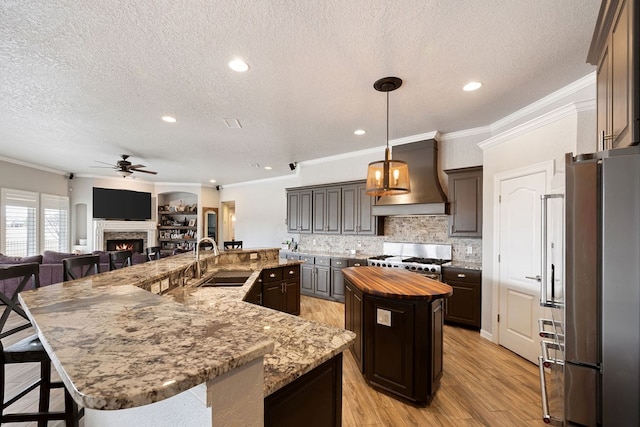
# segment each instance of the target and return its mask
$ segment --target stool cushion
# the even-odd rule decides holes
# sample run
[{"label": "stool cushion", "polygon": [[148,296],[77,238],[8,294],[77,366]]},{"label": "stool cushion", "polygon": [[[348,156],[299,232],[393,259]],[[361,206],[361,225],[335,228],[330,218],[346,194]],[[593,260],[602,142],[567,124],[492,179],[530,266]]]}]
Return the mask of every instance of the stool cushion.
[{"label": "stool cushion", "polygon": [[14,344],[4,348],[5,363],[39,362],[44,360],[48,360],[48,357],[38,336],[34,334]]}]

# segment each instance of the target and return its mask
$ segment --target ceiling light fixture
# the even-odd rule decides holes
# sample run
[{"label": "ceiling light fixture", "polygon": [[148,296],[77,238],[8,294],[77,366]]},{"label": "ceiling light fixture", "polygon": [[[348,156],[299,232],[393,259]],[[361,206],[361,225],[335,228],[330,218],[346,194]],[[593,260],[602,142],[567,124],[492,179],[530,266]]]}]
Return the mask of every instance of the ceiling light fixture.
[{"label": "ceiling light fixture", "polygon": [[264,169],[267,170],[272,170],[272,167],[270,166],[265,166]]},{"label": "ceiling light fixture", "polygon": [[237,58],[229,62],[228,65],[233,71],[240,72],[244,72],[248,70],[249,69],[249,65],[245,62],[242,60]]},{"label": "ceiling light fixture", "polygon": [[211,183],[215,183],[218,182],[214,179],[210,179],[209,182]]},{"label": "ceiling light fixture", "polygon": [[403,161],[391,159],[391,152],[389,146],[389,92],[398,89],[402,84],[402,79],[395,77],[386,77],[376,81],[373,86],[376,90],[387,93],[386,128],[386,138],[387,142],[384,160],[369,163],[368,167],[366,187],[366,194],[372,196],[380,196],[406,194],[411,192],[410,187],[408,164]]},{"label": "ceiling light fixture", "polygon": [[176,119],[174,117],[170,116],[164,116],[163,115],[162,120],[168,123],[175,123],[176,121]]},{"label": "ceiling light fixture", "polygon": [[123,178],[127,178],[128,176],[132,175],[132,172],[128,170],[119,170],[117,171]]},{"label": "ceiling light fixture", "polygon": [[474,91],[482,87],[482,83],[481,82],[473,81],[468,83],[463,87],[464,92],[465,91]]},{"label": "ceiling light fixture", "polygon": [[357,129],[359,130],[355,130],[354,133],[356,135],[362,135],[366,134],[366,131],[362,129]]}]

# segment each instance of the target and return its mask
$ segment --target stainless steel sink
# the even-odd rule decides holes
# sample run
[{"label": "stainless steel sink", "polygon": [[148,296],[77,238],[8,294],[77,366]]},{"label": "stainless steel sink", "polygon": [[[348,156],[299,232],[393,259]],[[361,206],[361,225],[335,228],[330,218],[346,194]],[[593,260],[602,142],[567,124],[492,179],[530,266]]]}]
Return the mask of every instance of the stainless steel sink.
[{"label": "stainless steel sink", "polygon": [[221,271],[217,272],[207,280],[200,285],[200,287],[234,287],[243,286],[252,273],[251,271],[241,271],[233,270],[231,271]]}]

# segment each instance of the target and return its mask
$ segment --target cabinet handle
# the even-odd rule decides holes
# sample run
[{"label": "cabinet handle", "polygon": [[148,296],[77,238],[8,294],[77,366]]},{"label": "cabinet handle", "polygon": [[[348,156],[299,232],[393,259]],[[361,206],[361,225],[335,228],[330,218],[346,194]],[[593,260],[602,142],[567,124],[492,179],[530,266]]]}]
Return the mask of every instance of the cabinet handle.
[{"label": "cabinet handle", "polygon": [[601,145],[603,151],[612,147],[610,145],[606,143],[606,141],[610,141],[616,138],[616,135],[614,134],[605,135],[605,131],[603,129],[601,132]]},{"label": "cabinet handle", "polygon": [[354,267],[358,267],[362,265],[360,263],[356,263],[355,262]]},{"label": "cabinet handle", "polygon": [[292,270],[290,270],[289,273],[291,275],[295,274],[296,273]]},{"label": "cabinet handle", "polygon": [[466,274],[460,273],[456,276],[459,278],[466,278]]},{"label": "cabinet handle", "polygon": [[275,277],[275,273],[271,273],[269,276],[270,278],[274,278]]},{"label": "cabinet handle", "polygon": [[281,285],[281,293],[285,293],[284,284],[283,282]]}]

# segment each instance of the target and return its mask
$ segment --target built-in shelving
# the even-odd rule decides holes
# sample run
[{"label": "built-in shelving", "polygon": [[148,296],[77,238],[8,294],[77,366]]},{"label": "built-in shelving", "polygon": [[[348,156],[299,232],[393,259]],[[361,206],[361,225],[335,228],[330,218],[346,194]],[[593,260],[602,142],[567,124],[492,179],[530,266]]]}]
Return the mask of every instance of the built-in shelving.
[{"label": "built-in shelving", "polygon": [[198,210],[196,204],[175,206],[167,204],[165,205],[159,205],[158,214],[158,240],[162,252],[172,252],[177,249],[188,250],[193,250],[197,241],[198,236],[197,226]]}]

